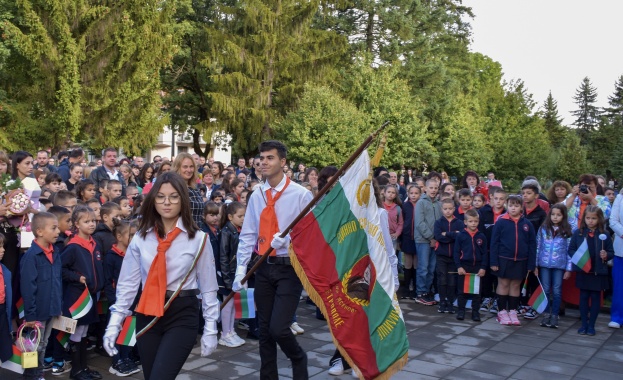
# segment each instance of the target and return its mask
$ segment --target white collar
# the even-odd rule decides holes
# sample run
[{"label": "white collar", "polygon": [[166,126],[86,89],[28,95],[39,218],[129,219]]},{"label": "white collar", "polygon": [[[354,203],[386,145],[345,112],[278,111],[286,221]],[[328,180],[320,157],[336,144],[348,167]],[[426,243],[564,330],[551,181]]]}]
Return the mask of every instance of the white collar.
[{"label": "white collar", "polygon": [[287,176],[284,174],[282,179],[278,185],[276,187],[272,188],[267,180],[262,184],[262,191],[264,192],[267,190],[271,189],[271,188],[277,191],[278,192],[282,190],[285,186],[287,180]]}]

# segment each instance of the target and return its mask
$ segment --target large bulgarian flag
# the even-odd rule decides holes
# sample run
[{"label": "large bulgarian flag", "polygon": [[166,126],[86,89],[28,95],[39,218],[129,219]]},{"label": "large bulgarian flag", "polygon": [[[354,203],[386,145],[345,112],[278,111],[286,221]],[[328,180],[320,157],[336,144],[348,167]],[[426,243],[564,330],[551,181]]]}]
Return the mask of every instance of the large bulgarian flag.
[{"label": "large bulgarian flag", "polygon": [[291,261],[307,292],[325,316],[337,347],[350,365],[357,368],[364,379],[388,379],[407,363],[408,344],[405,325],[400,308],[394,294],[394,282],[380,225],[380,214],[371,184],[371,171],[368,153],[364,151],[329,193],[291,231],[292,248],[290,252]]}]

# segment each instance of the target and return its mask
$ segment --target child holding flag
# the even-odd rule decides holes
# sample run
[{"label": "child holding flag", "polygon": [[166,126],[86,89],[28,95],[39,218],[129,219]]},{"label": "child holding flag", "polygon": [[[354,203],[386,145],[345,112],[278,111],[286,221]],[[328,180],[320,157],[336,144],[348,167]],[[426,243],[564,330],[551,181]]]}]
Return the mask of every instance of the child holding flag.
[{"label": "child holding flag", "polygon": [[102,379],[101,375],[96,371],[89,369],[87,365],[87,343],[86,337],[89,325],[99,320],[96,308],[94,304],[97,299],[97,293],[103,289],[104,278],[101,249],[92,237],[96,227],[96,217],[92,210],[84,206],[77,206],[72,213],[72,235],[61,255],[62,265],[62,273],[64,285],[63,306],[63,315],[78,320],[75,332],[70,337],[70,347],[72,358],[72,369],[69,378],[77,380]]},{"label": "child holding flag", "polygon": [[[104,289],[106,296],[111,305],[116,302],[116,286],[126,250],[136,231],[137,227],[136,222],[125,220],[118,221],[115,219],[113,230],[116,242],[104,258],[104,279],[105,277]],[[112,364],[108,372],[121,377],[124,377],[141,371],[130,358],[130,353],[133,348],[129,346],[117,345],[118,354],[112,356]]]},{"label": "child holding flag", "polygon": [[434,237],[437,242],[435,247],[437,287],[440,300],[438,310],[439,313],[454,313],[454,308],[453,304],[456,293],[456,268],[454,258],[454,250],[456,237],[465,227],[463,221],[455,216],[455,205],[453,199],[444,199],[441,203],[441,207],[443,216],[434,223]]},{"label": "child holding flag", "polygon": [[31,328],[36,326],[40,328],[41,338],[37,351],[38,355],[38,367],[25,369],[24,374],[24,379],[41,379],[43,375],[44,354],[52,329],[51,318],[61,315],[62,289],[62,279],[61,274],[62,268],[59,250],[54,245],[59,234],[58,221],[55,215],[44,211],[34,215],[31,224],[35,237],[34,243],[26,252],[20,261],[20,271],[21,275],[20,282],[21,292],[24,302],[24,310],[25,326]]},{"label": "child holding flag", "polygon": [[[577,273],[575,286],[580,290],[580,297],[579,306],[582,323],[577,334],[595,336],[595,323],[599,313],[602,291],[609,288],[608,269],[607,262],[614,257],[613,243],[605,228],[604,216],[603,212],[598,206],[588,205],[585,209],[580,228],[574,232],[569,244],[568,253],[574,265],[574,269]],[[589,300],[590,302],[590,314],[589,311]]]},{"label": "child holding flag", "polygon": [[[225,297],[231,293],[233,281],[236,273],[236,254],[239,242],[239,236],[244,219],[246,208],[241,202],[226,202],[222,207],[221,213],[220,232],[220,254],[219,259],[224,287],[219,287],[218,294]],[[221,316],[222,332],[218,344],[228,347],[240,347],[246,342],[236,334],[234,327],[235,317],[234,302],[228,302],[221,311]]]},{"label": "child holding flag", "polygon": [[567,209],[564,204],[558,203],[551,207],[546,219],[543,224],[539,229],[537,235],[537,269],[535,269],[535,274],[540,277],[541,284],[543,291],[547,297],[550,313],[543,318],[540,325],[544,327],[558,328],[559,314],[562,295],[562,280],[570,278],[571,264],[571,260],[567,253],[568,247],[568,241],[572,234],[570,226],[568,222]]},{"label": "child holding flag", "polygon": [[475,210],[471,209],[464,212],[466,228],[457,235],[454,248],[454,261],[459,275],[458,298],[458,305],[457,320],[463,320],[465,316],[465,310],[467,298],[471,296],[472,302],[472,320],[478,322],[481,320],[479,312],[481,298],[480,293],[480,279],[485,275],[488,262],[488,253],[486,236],[478,230],[479,222],[479,213]]}]

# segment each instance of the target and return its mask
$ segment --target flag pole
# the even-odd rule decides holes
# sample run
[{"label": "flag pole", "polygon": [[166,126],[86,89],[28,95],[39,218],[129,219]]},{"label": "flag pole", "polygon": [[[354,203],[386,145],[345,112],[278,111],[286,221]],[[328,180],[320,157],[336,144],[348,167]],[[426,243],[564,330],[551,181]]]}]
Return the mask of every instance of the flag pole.
[{"label": "flag pole", "polygon": [[[281,234],[280,237],[284,239],[295,226],[320,200],[333,186],[339,179],[342,175],[353,163],[359,156],[372,142],[391,122],[386,121],[375,131],[370,134],[353,154],[348,159],[328,182],[316,195],[312,200],[299,214]],[[274,249],[270,246],[263,255],[259,256],[259,260],[250,268],[240,283],[245,284],[248,280],[259,267],[269,256]],[[232,291],[223,301],[221,305],[221,309],[233,298],[234,292]]]}]

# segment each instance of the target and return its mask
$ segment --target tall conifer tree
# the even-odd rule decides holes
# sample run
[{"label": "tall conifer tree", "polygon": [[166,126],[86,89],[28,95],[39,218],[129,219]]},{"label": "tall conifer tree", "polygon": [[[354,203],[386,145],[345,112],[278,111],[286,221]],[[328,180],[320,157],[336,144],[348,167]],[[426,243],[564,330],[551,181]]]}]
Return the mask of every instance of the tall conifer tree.
[{"label": "tall conifer tree", "polygon": [[577,131],[580,137],[582,146],[583,145],[587,144],[591,133],[598,127],[600,114],[599,108],[595,105],[597,98],[597,90],[591,83],[589,78],[585,76],[573,99],[578,107],[579,108],[571,113],[576,117],[576,119],[573,124],[578,127]]}]

